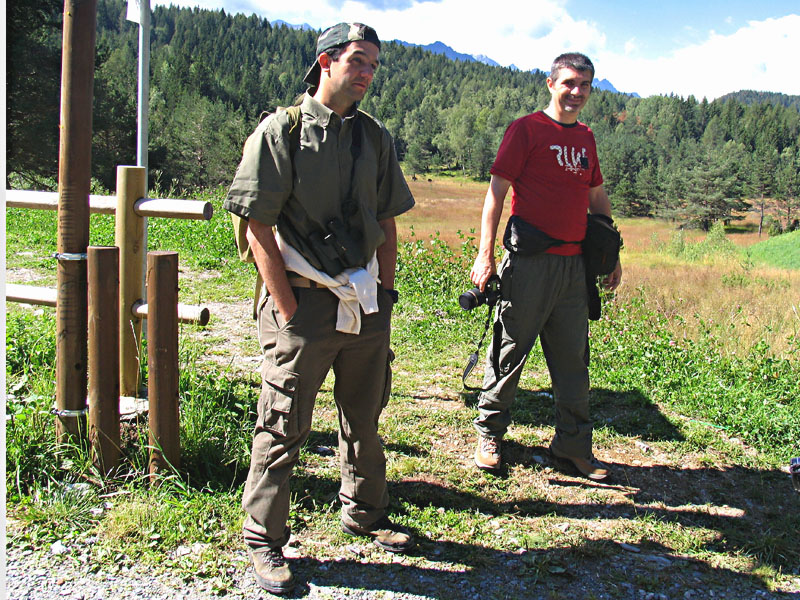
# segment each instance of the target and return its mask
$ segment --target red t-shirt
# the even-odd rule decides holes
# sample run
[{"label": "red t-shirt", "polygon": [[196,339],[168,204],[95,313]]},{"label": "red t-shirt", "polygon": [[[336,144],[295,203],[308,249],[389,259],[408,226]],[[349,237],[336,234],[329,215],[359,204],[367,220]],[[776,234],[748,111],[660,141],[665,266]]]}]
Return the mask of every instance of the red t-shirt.
[{"label": "red t-shirt", "polygon": [[[601,185],[603,180],[599,165],[594,137],[590,128],[578,121],[573,125],[561,124],[540,111],[515,120],[507,129],[490,172],[512,182],[512,197],[511,214],[519,217],[554,238],[567,241],[578,241],[584,238],[589,201],[589,189]],[[581,254],[580,244],[566,244],[548,249],[549,253],[568,256]]]}]

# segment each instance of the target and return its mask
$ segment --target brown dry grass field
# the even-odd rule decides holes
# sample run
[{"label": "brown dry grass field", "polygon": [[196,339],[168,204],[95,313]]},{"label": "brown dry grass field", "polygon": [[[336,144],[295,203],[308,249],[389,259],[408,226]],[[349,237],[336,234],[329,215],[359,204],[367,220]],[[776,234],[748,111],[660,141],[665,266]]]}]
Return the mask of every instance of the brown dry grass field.
[{"label": "brown dry grass field", "polygon": [[[481,211],[488,184],[462,180],[437,179],[430,182],[421,178],[416,181],[408,181],[416,202],[415,208],[398,218],[398,234],[401,239],[408,239],[412,231],[417,238],[425,239],[438,232],[440,238],[456,246],[459,242],[458,231],[468,234],[474,228],[476,238],[479,230]],[[504,214],[508,213],[510,205],[510,193],[504,209]]]},{"label": "brown dry grass field", "polygon": [[[622,254],[624,274],[618,296],[622,301],[640,293],[645,299],[646,307],[669,319],[675,334],[693,339],[702,324],[727,331],[725,351],[733,353],[745,352],[763,338],[779,356],[788,350],[787,336],[800,334],[800,272],[746,264],[740,257],[720,257],[690,262],[663,249],[678,232],[677,224],[661,220],[639,218],[617,220],[625,242]],[[459,231],[478,240],[481,212],[487,184],[455,179],[436,179],[432,181],[421,179],[408,182],[417,202],[415,209],[398,218],[398,235],[402,241],[414,236],[423,240],[436,235],[455,247],[460,244]],[[765,230],[760,237],[757,230],[758,214],[751,213],[726,237],[739,247],[746,247],[769,238]],[[685,230],[682,235],[687,244],[701,242],[706,234],[698,230]],[[505,204],[501,228],[510,211],[510,193]]]}]

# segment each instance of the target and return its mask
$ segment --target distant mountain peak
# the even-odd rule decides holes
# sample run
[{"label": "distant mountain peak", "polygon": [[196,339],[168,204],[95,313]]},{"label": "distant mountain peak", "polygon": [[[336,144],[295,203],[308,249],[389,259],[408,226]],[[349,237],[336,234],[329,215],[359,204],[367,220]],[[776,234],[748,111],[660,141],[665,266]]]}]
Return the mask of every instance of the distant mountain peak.
[{"label": "distant mountain peak", "polygon": [[503,66],[496,62],[492,59],[482,54],[474,55],[475,60],[482,63],[492,66],[502,67]]},{"label": "distant mountain peak", "polygon": [[[443,42],[438,41],[428,44],[417,44],[395,39],[393,41],[403,46],[410,47],[418,47],[424,50],[430,51],[434,54],[443,55],[452,60],[457,60],[467,62],[476,62],[499,68],[503,66],[484,54],[473,55],[459,52]],[[595,79],[592,88],[617,93],[623,93],[616,89],[612,83],[605,79]],[[315,29],[306,23],[300,25],[291,24],[281,20],[276,20],[271,23],[278,26],[283,25],[294,29],[309,30]],[[510,64],[508,68],[515,71],[521,70],[516,65]],[[534,73],[541,72],[546,74],[548,72],[535,68],[530,71]],[[636,93],[628,93],[628,95],[635,97],[641,97]]]},{"label": "distant mountain peak", "polygon": [[595,79],[592,83],[592,88],[595,89],[608,91],[616,93],[620,93],[608,80],[604,79]]},{"label": "distant mountain peak", "polygon": [[300,25],[292,24],[282,20],[275,20],[270,23],[274,26],[285,26],[289,28],[294,29],[306,31],[311,30],[315,30],[315,28],[306,23]]},{"label": "distant mountain peak", "polygon": [[481,56],[480,58],[469,54],[457,52],[456,50],[440,41],[436,41],[430,44],[425,45],[412,43],[399,40],[393,40],[404,46],[418,47],[436,54],[443,55],[452,60],[459,60],[465,62],[480,62],[494,66],[500,66],[487,57]]}]

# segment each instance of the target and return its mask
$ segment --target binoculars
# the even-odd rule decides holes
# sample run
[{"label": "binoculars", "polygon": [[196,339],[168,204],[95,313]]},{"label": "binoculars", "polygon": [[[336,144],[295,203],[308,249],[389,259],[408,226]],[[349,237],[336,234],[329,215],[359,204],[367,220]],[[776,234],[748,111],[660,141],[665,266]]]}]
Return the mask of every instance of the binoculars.
[{"label": "binoculars", "polygon": [[326,232],[324,236],[316,230],[309,235],[309,240],[314,254],[320,262],[324,271],[329,275],[334,277],[340,273],[346,268],[358,265],[361,261],[361,253],[358,245],[340,219],[334,217],[326,225]]}]

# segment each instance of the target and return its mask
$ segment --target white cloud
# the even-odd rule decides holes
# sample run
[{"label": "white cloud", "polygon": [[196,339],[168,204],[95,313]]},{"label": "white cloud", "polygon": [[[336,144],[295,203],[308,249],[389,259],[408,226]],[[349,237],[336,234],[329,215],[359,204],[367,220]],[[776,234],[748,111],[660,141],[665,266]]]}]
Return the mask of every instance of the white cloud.
[{"label": "white cloud", "polygon": [[442,41],[459,52],[485,55],[504,65],[514,64],[522,69],[548,69],[553,58],[563,51],[582,51],[595,61],[598,76],[610,80],[617,89],[643,95],[675,93],[684,96],[715,98],[726,93],[744,89],[800,94],[800,78],[796,77],[796,32],[800,30],[800,15],[791,15],[763,21],[752,21],[727,37],[712,31],[703,33],[687,25],[694,41],[656,59],[643,58],[637,41],[634,37],[625,42],[623,54],[609,50],[604,32],[593,22],[573,18],[568,12],[565,0],[494,0],[489,11],[484,0],[403,1],[400,8],[372,8],[365,2],[357,0],[307,0],[295,3],[264,3],[257,0],[166,0],[180,5],[218,8],[224,4],[228,12],[256,13],[272,21],[278,19],[297,24],[306,23],[320,29],[340,21],[361,21],[375,27],[382,39],[397,39],[420,44]]},{"label": "white cloud", "polygon": [[[425,44],[441,41],[463,53],[486,55],[503,65],[514,64],[523,69],[548,68],[553,58],[562,51],[575,50],[592,54],[606,45],[605,35],[593,24],[572,18],[565,9],[563,0],[495,0],[487,12],[485,0],[449,0],[403,3],[407,8],[372,8],[362,1],[305,0],[301,2],[265,4],[254,0],[227,0],[226,4],[228,12],[256,13],[272,21],[278,19],[296,24],[307,23],[316,28],[322,28],[340,21],[360,21],[375,27],[382,39],[400,39],[414,43]],[[208,8],[219,7],[224,0],[168,0],[175,4]]]},{"label": "white cloud", "polygon": [[710,100],[727,93],[745,89],[780,92],[795,95],[800,94],[800,78],[796,77],[796,58],[797,50],[796,33],[800,28],[800,15],[789,15],[784,17],[762,21],[752,21],[727,37],[711,31],[705,41],[678,49],[667,56],[649,60],[603,53],[598,57],[597,68],[620,90],[637,92],[642,95],[675,93],[685,97],[693,94],[698,100],[705,96]]}]

